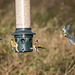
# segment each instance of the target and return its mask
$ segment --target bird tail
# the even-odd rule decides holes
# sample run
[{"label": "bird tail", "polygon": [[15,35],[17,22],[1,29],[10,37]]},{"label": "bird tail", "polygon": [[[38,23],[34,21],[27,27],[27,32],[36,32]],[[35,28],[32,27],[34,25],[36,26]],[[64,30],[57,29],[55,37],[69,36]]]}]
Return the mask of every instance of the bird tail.
[{"label": "bird tail", "polygon": [[71,36],[70,35],[69,40],[73,46],[74,44],[75,46],[75,37]]}]

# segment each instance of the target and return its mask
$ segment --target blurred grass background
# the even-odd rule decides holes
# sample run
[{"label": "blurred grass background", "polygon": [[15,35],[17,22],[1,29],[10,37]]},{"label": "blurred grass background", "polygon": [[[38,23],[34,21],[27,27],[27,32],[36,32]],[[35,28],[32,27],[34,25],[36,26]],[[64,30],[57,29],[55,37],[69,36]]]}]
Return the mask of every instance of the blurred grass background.
[{"label": "blurred grass background", "polygon": [[15,9],[14,0],[0,0],[0,37],[3,37],[3,39],[0,43],[0,75],[75,75],[75,46],[72,46],[67,38],[64,37],[61,30],[62,26],[66,25],[70,23],[72,23],[71,34],[74,35],[75,35],[75,1],[73,0],[69,1],[71,0],[31,0],[31,12],[32,28],[33,32],[36,32],[36,34],[33,39],[34,39],[33,43],[38,39],[40,44],[46,48],[48,49],[41,50],[40,48],[40,53],[39,55],[34,51],[30,53],[26,53],[18,54],[13,51],[12,50],[10,43],[10,39],[13,38],[12,33],[15,32]]}]

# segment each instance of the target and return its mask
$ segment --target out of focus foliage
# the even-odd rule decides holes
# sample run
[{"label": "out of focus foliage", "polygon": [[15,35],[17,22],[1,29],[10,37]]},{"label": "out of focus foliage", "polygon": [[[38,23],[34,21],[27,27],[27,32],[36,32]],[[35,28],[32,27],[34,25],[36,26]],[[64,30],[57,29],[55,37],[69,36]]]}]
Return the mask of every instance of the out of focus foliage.
[{"label": "out of focus foliage", "polygon": [[12,50],[10,43],[10,39],[13,38],[12,33],[15,32],[15,4],[15,0],[0,0],[0,36],[4,38],[3,39],[0,43],[0,74],[3,75],[75,75],[75,46],[72,46],[67,38],[64,37],[62,33],[62,27],[67,24],[72,23],[71,34],[74,35],[75,33],[75,0],[31,0],[31,12],[32,30],[37,33],[36,34],[34,37],[33,42],[38,39],[40,44],[46,48],[47,49],[41,50],[40,48],[40,52],[39,56],[34,50],[32,53],[28,53],[18,54],[13,51]]}]

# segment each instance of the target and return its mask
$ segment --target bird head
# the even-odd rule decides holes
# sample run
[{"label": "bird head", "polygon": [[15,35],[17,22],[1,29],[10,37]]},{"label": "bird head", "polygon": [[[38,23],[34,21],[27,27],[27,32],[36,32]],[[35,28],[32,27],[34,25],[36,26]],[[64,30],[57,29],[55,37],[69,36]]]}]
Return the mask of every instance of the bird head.
[{"label": "bird head", "polygon": [[36,40],[36,44],[38,41],[39,40]]},{"label": "bird head", "polygon": [[11,42],[13,42],[13,39],[11,39]]}]

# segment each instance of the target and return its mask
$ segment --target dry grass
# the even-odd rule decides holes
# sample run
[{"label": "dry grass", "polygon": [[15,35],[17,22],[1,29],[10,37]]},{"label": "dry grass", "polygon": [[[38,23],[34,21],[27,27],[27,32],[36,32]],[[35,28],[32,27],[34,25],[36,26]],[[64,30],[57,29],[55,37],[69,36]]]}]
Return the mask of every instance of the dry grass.
[{"label": "dry grass", "polygon": [[[53,6],[53,5],[45,7],[44,6],[46,6],[45,0],[44,0],[42,4],[40,3],[39,2],[39,0],[35,2],[32,2],[33,6],[32,4],[32,28],[33,32],[36,32],[36,34],[33,39],[34,39],[33,44],[37,38],[38,39],[40,44],[44,46],[47,49],[41,50],[43,49],[38,50],[40,51],[40,54],[38,54],[34,51],[30,53],[26,53],[18,54],[11,50],[10,39],[14,37],[11,35],[15,30],[15,23],[14,6],[14,2],[11,6],[10,4],[10,8],[7,9],[9,10],[1,10],[0,15],[0,28],[1,28],[0,32],[0,36],[3,37],[3,41],[0,42],[0,74],[3,75],[75,75],[75,46],[72,46],[67,38],[66,38],[62,35],[61,26],[64,24],[66,24],[66,21],[72,21],[74,18],[71,19],[72,15],[70,16],[67,15],[66,17],[64,16],[63,18],[64,13],[67,14],[64,8],[67,8],[63,6],[60,6],[64,9],[63,13],[60,9],[59,12],[60,13],[53,13],[53,11],[55,12],[56,10],[52,10],[52,13],[50,13],[50,11],[45,12],[45,10],[49,9],[49,7]],[[38,10],[37,10],[33,7],[36,6],[36,2],[37,2],[41,5],[36,7]],[[39,8],[41,6],[42,11],[39,11]],[[57,2],[59,3],[62,1]],[[49,3],[49,0],[48,1]],[[43,4],[43,7],[42,6]],[[74,27],[74,24],[73,25]]]}]

